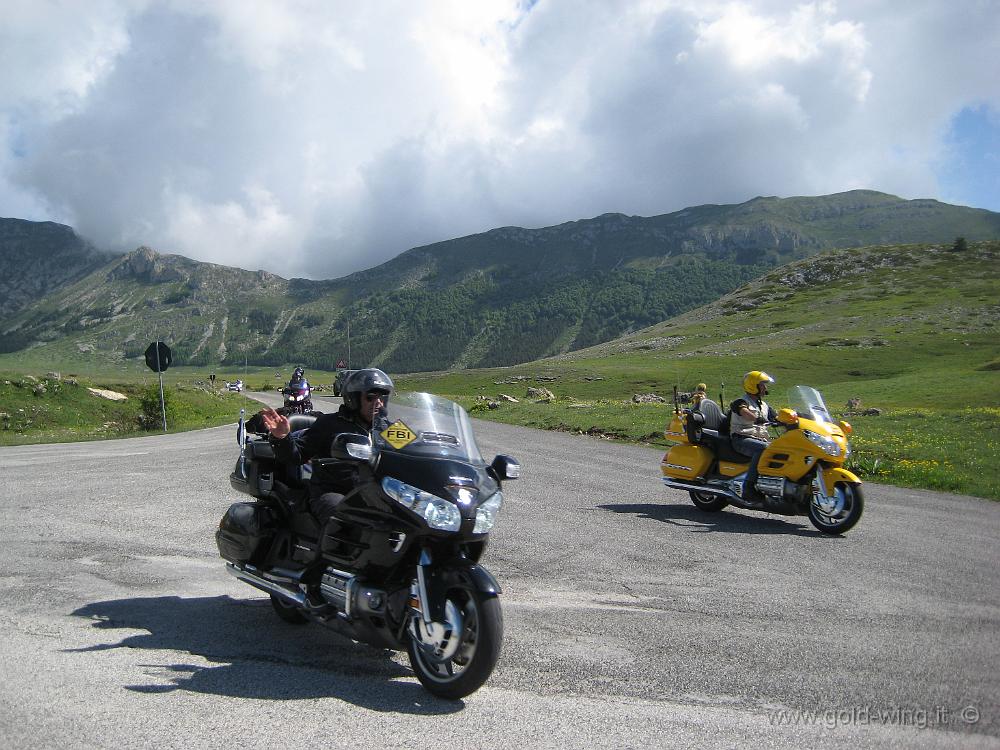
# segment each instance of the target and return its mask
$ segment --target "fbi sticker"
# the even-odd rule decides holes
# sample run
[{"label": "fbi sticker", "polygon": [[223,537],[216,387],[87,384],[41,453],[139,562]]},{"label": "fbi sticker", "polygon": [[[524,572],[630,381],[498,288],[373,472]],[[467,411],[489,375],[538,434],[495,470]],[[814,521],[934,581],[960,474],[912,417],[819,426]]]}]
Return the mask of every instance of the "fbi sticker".
[{"label": "fbi sticker", "polygon": [[385,429],[380,432],[381,436],[391,445],[398,450],[404,447],[415,440],[418,436],[413,432],[401,421],[397,421]]}]

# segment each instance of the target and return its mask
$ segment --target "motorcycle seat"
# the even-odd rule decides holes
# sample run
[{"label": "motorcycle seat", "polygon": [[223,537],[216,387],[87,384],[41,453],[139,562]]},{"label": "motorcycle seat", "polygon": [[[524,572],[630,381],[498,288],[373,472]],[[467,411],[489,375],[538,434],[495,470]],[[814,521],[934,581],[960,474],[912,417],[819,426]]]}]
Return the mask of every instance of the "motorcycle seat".
[{"label": "motorcycle seat", "polygon": [[318,540],[320,536],[320,527],[319,523],[313,515],[307,511],[303,511],[293,512],[289,517],[289,528],[294,533],[312,540]]},{"label": "motorcycle seat", "polygon": [[735,463],[748,463],[750,458],[738,452],[733,448],[728,435],[720,435],[718,431],[703,428],[701,431],[701,439],[700,443],[711,449],[719,460],[722,460]]}]

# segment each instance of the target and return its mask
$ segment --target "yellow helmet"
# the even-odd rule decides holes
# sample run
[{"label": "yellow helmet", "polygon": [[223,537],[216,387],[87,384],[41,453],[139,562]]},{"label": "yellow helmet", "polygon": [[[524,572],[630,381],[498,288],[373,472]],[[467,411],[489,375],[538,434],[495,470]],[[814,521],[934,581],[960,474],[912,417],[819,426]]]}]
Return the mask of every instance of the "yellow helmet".
[{"label": "yellow helmet", "polygon": [[775,383],[775,379],[762,371],[752,371],[745,374],[743,381],[743,385],[745,392],[752,394],[758,394],[760,384]]}]

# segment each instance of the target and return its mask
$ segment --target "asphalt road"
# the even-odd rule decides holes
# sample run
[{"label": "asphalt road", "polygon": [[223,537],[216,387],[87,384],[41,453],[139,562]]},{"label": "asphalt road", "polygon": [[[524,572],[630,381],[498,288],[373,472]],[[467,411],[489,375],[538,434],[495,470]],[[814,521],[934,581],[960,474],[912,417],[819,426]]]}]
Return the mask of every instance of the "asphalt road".
[{"label": "asphalt road", "polygon": [[1000,541],[1000,504],[972,498],[868,485],[865,517],[841,539],[815,533],[808,520],[729,510],[708,516],[696,510],[685,495],[659,485],[659,452],[590,438],[476,422],[483,456],[506,452],[522,461],[524,479],[507,484],[507,501],[483,562],[502,583],[506,637],[500,663],[485,687],[462,702],[439,701],[422,690],[404,656],[350,642],[318,626],[291,627],[277,619],[263,595],[225,573],[212,536],[220,516],[238,496],[227,484],[237,449],[233,427],[105,442],[0,448],[0,634],[0,748],[89,748],[424,747],[432,743],[462,748],[828,747],[1000,747]]}]

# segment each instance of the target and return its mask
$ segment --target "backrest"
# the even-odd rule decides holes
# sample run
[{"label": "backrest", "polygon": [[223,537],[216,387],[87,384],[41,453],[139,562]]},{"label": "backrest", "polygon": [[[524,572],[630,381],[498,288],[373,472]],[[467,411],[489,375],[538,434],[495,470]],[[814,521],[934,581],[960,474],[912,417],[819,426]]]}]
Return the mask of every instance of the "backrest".
[{"label": "backrest", "polygon": [[704,415],[695,410],[686,410],[685,429],[688,440],[692,444],[700,444],[702,436],[702,428],[705,424],[704,419]]},{"label": "backrest", "polygon": [[310,427],[315,421],[318,416],[311,414],[292,414],[287,417],[289,423],[291,432],[299,431]]},{"label": "backrest", "polygon": [[706,398],[699,403],[698,410],[704,417],[704,427],[709,429],[720,430],[720,426],[725,419],[725,415],[719,405],[710,399]]}]

